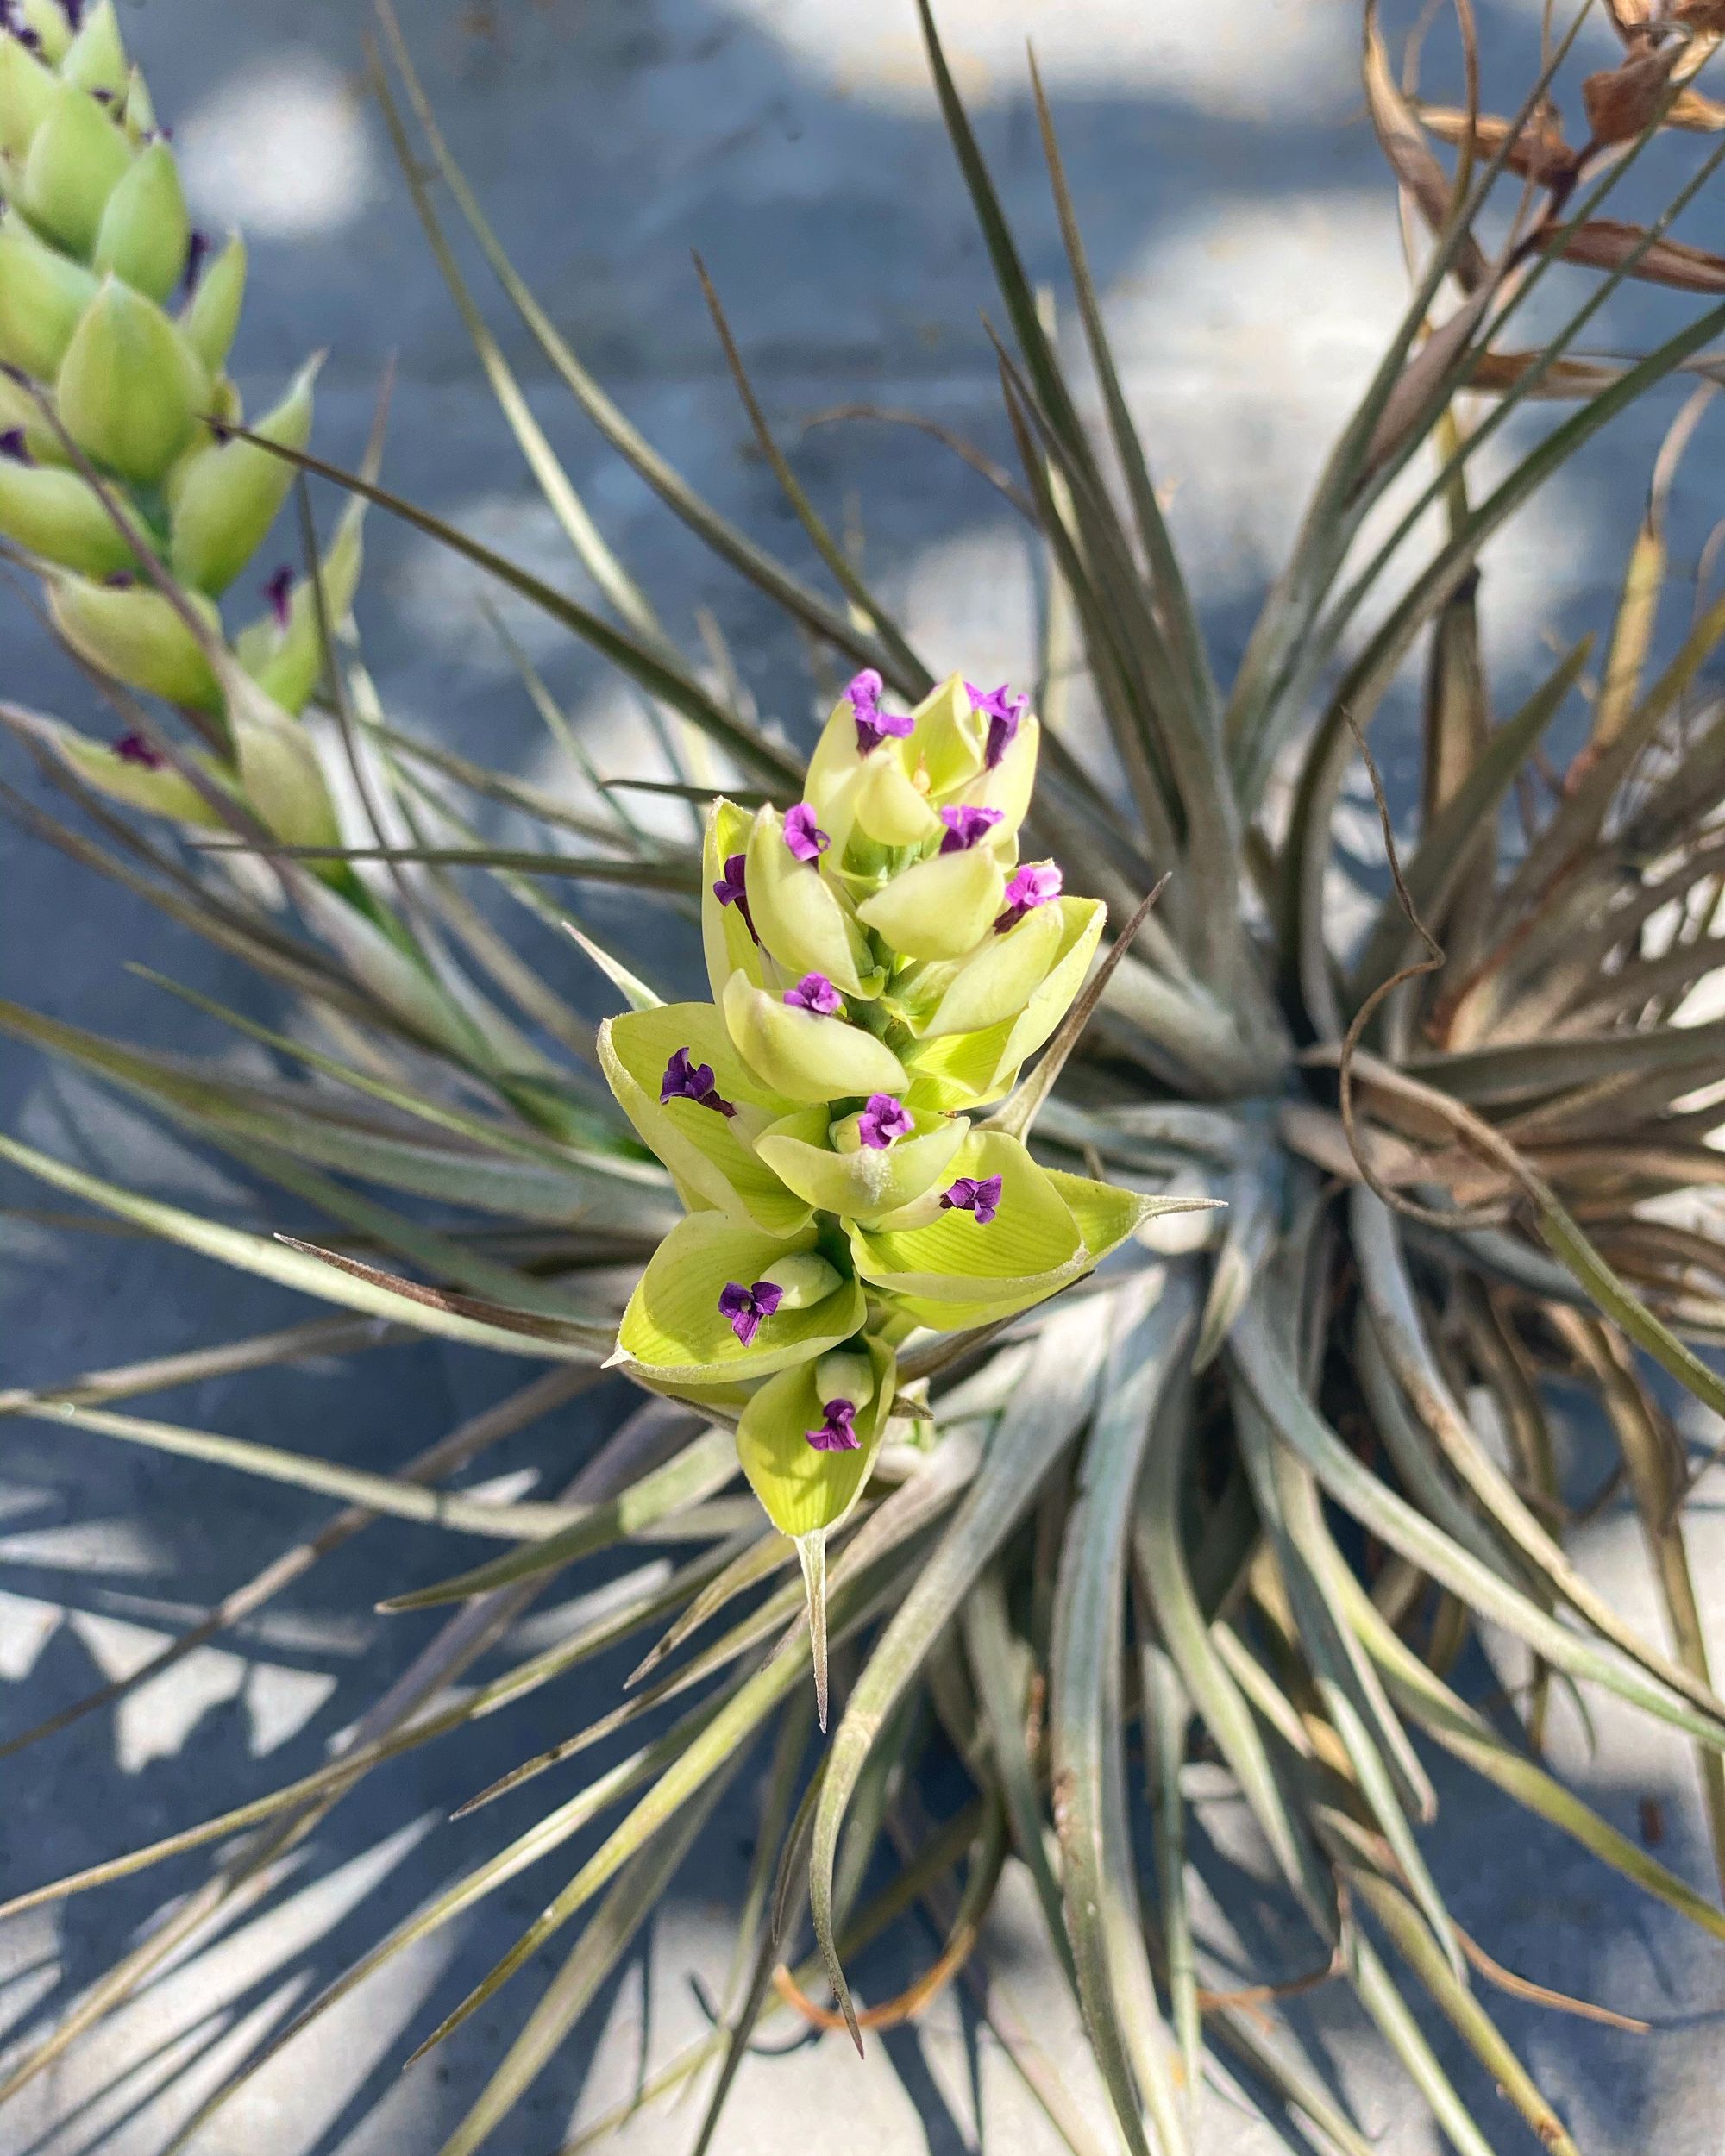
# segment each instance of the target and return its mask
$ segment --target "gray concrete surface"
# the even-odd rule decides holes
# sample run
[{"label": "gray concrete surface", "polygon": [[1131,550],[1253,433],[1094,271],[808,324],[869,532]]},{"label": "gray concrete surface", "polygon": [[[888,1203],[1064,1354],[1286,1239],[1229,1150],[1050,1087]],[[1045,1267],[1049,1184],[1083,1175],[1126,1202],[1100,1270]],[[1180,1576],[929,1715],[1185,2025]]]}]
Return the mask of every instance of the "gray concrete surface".
[{"label": "gray concrete surface", "polygon": [[[1008,454],[979,311],[993,305],[985,264],[925,85],[909,0],[411,0],[401,10],[460,152],[530,279],[635,420],[732,514],[799,559],[798,536],[745,440],[687,260],[705,255],[781,432],[844,401],[916,406]],[[1035,33],[1137,402],[1226,665],[1323,446],[1401,298],[1397,234],[1352,73],[1356,14],[1347,0],[947,0],[953,54],[1038,276],[1058,260],[1020,59]],[[201,214],[242,221],[255,250],[240,371],[254,403],[312,346],[329,345],[318,438],[351,460],[386,357],[399,360],[389,479],[580,589],[482,385],[357,84],[361,8],[334,0],[141,0],[124,17],[180,141]],[[150,2156],[223,2069],[392,1922],[531,1817],[538,1795],[449,1827],[448,1810],[508,1764],[602,1710],[627,1664],[613,1657],[453,1746],[399,1762],[334,1814],[269,1896],[178,1961],[0,2119],[5,2156]],[[447,1538],[380,1526],[180,1670],[7,1767],[0,1889],[59,1875],[305,1770],[430,1636],[431,1620],[372,1617],[376,1595],[449,1570]],[[1500,2015],[1590,2151],[1716,2156],[1725,1976],[1712,1946],[1459,1775],[1440,1771],[1446,1830],[1434,1851],[1462,1920],[1509,1965],[1654,2022],[1637,2038],[1502,2001]],[[0,1664],[8,1727],[18,1729],[141,1660],[327,1511],[280,1491],[41,1426],[9,1426],[0,1470]],[[430,2156],[555,1963],[548,1960],[407,2077],[398,2063],[559,1883],[537,1871],[386,1977],[279,2064],[199,2146],[212,2156]],[[957,1992],[857,2062],[833,2040],[748,2065],[722,2150],[1041,2156],[1057,2142],[993,2040]],[[811,435],[800,468],[835,514],[854,499],[878,582],[900,598],[938,668],[1025,671],[1033,587],[1020,532],[988,487],[919,436],[858,424]],[[28,1382],[296,1320],[304,1303],[167,1250],[10,1218],[0,1257],[5,1376]],[[5,825],[3,992],[58,1015],[148,1042],[217,1039],[122,966],[135,958],[267,1016],[279,1007],[235,966]],[[720,1979],[750,1830],[752,1764],[640,1948],[494,2146],[506,2156],[543,2156],[701,2024],[689,1973]],[[423,542],[376,520],[359,616],[373,663],[397,722],[543,775],[543,739],[479,611],[477,586]],[[162,1395],[152,1412],[373,1466],[395,1463],[527,1373],[429,1344]],[[1527,517],[1489,565],[1484,605],[1505,703],[1556,636],[1600,617],[1671,402],[1632,417]],[[599,450],[500,311],[503,338],[593,510],[679,629],[709,605],[766,711],[796,730],[810,702],[794,640]],[[279,1206],[63,1073],[9,1047],[0,1056],[0,1126],[83,1162],[274,1225]],[[16,1922],[0,1940],[0,2041],[28,2043],[206,1870],[197,1859]],[[1703,1883],[1705,1852],[1683,1749],[1602,1708],[1596,1752],[1565,1725],[1559,1756],[1627,1832],[1655,1804],[1666,1858]],[[1322,1991],[1295,2010],[1381,2147],[1403,2156],[1439,2145],[1408,2092],[1340,2002]],[[1100,2122],[1072,2024],[1016,1880],[992,1929],[990,1965]],[[508,616],[612,769],[650,768],[652,743],[597,663],[514,608]],[[6,692],[99,724],[80,684],[7,599],[0,665]],[[612,1401],[511,1442],[482,1470],[550,1486],[621,1409]],[[1251,1852],[1226,1802],[1204,1804],[1205,1868],[1236,1915],[1256,1908]],[[1480,0],[1490,79],[1519,86],[1537,34],[1536,0]],[[1608,1514],[1588,1545],[1596,1576],[1653,1626],[1633,1523]],[[1706,436],[1675,498],[1677,556],[1692,566],[1718,504]],[[1506,2152],[1530,2143],[1441,2030],[1439,2046]],[[1596,343],[1643,338],[1684,304],[1664,294],[1607,311]],[[1201,2147],[1258,2156],[1271,2134],[1211,2102]],[[641,2152],[681,2147],[693,2122],[656,2113],[618,2144]],[[933,1947],[866,1958],[860,1988],[880,1996]],[[1716,1514],[1695,1511],[1703,1578],[1725,1579]],[[593,993],[573,956],[536,952],[573,997]]]}]

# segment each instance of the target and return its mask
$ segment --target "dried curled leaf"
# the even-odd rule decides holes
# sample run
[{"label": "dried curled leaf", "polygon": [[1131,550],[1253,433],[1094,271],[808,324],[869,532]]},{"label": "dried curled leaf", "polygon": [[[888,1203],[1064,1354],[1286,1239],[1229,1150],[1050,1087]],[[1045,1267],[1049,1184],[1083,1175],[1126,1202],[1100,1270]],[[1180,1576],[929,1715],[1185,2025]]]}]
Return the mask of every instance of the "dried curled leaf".
[{"label": "dried curled leaf", "polygon": [[1665,116],[1665,125],[1701,134],[1725,130],[1725,103],[1690,89],[1684,89],[1677,97]]},{"label": "dried curled leaf", "polygon": [[[1591,397],[1608,388],[1621,377],[1623,369],[1608,362],[1564,358],[1547,363],[1536,385],[1522,393],[1546,400]],[[1538,351],[1524,350],[1510,352],[1490,351],[1478,356],[1468,385],[1471,390],[1489,393],[1508,393],[1546,356]]]},{"label": "dried curled leaf", "polygon": [[[1578,154],[1565,141],[1560,116],[1552,103],[1543,100],[1519,128],[1501,115],[1476,115],[1471,129],[1471,147],[1476,159],[1488,160],[1504,152],[1504,168],[1517,176],[1549,185],[1567,179],[1574,170]],[[1469,116],[1464,108],[1427,105],[1418,107],[1419,117],[1429,133],[1447,145],[1460,147],[1470,140]]]},{"label": "dried curled leaf", "polygon": [[1695,33],[1703,35],[1716,36],[1725,34],[1725,0],[1678,0],[1672,12],[1676,20]]},{"label": "dried curled leaf", "polygon": [[[1725,257],[1666,238],[1653,240],[1628,273],[1635,278],[1697,293],[1725,294]],[[1645,229],[1630,223],[1603,219],[1586,221],[1568,233],[1565,244],[1562,230],[1554,231],[1548,244],[1568,261],[1587,267],[1614,270],[1626,264],[1629,256],[1647,240]]]},{"label": "dried curled leaf", "polygon": [[1618,33],[1626,43],[1633,45],[1638,41],[1654,14],[1659,0],[1606,0],[1607,9]]},{"label": "dried curled leaf", "polygon": [[[1368,18],[1363,82],[1377,138],[1399,181],[1433,232],[1441,234],[1453,212],[1452,182],[1426,139],[1418,113],[1396,85],[1375,19]],[[1472,293],[1484,280],[1487,267],[1478,245],[1469,234],[1457,247],[1452,269],[1463,290]]]},{"label": "dried curled leaf", "polygon": [[1580,86],[1584,107],[1595,142],[1609,145],[1634,140],[1658,119],[1668,91],[1678,47],[1634,51],[1618,67],[1587,77]]}]

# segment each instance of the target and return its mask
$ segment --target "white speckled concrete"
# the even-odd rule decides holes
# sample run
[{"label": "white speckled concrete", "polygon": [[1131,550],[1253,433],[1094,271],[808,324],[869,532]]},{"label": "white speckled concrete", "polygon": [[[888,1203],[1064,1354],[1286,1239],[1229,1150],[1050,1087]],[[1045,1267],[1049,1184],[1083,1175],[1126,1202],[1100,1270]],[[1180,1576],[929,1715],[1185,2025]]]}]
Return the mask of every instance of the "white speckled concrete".
[{"label": "white speckled concrete", "polygon": [[[402,10],[461,156],[552,310],[639,424],[734,515],[799,560],[799,543],[723,379],[687,255],[706,256],[781,433],[835,402],[917,405],[1008,457],[979,310],[999,310],[924,80],[910,0],[407,0]],[[1400,298],[1397,231],[1355,86],[1351,0],[946,0],[955,61],[1039,277],[1058,259],[1019,56],[1034,30],[1142,419],[1226,662],[1323,445]],[[255,243],[241,371],[254,402],[311,346],[328,344],[319,441],[351,458],[386,355],[400,358],[389,479],[579,587],[483,389],[358,90],[358,0],[144,0],[123,10],[206,216],[238,215]],[[609,1658],[460,1745],[397,1763],[335,1814],[264,1903],[201,1942],[0,2119],[4,2156],[154,2156],[199,2091],[386,1926],[530,1818],[540,1793],[449,1827],[451,1805],[612,1699],[628,1658]],[[0,1882],[8,1891],[87,1863],[305,1770],[430,1635],[430,1620],[367,1614],[376,1593],[448,1570],[455,1545],[425,1531],[379,1527],[163,1681],[8,1767]],[[1502,2001],[1502,2017],[1591,2155],[1717,2156],[1723,1973],[1712,1946],[1439,1763],[1448,1829],[1436,1857],[1463,1921],[1512,1967],[1654,2021],[1658,2034],[1634,2039]],[[0,1466],[0,1660],[8,1727],[19,1728],[130,1666],[328,1513],[325,1506],[72,1432],[9,1424]],[[405,2078],[398,2062],[561,1882],[557,1859],[373,1984],[356,2012],[298,2046],[198,2146],[207,2156],[431,2156],[556,1959]],[[1058,2144],[962,1991],[856,2062],[837,2040],[750,2064],[718,2146],[729,2156],[1042,2156]],[[824,505],[858,504],[874,574],[906,608],[937,667],[1022,669],[1032,585],[1010,511],[921,436],[856,426],[812,435],[800,468]],[[154,1246],[6,1221],[0,1336],[8,1380],[31,1382],[295,1320],[304,1303]],[[135,957],[262,1013],[277,1008],[236,968],[5,825],[3,992],[68,1018],[156,1043],[181,1036],[185,1016],[121,967]],[[541,2156],[702,2025],[689,1972],[719,1984],[750,1825],[744,1778],[627,1970],[493,2145],[503,2156]],[[534,768],[542,740],[461,574],[412,536],[374,520],[360,620],[392,714],[467,749]],[[429,1344],[162,1395],[147,1410],[373,1466],[397,1463],[526,1373]],[[1496,551],[1484,601],[1506,700],[1557,636],[1597,619],[1671,401],[1622,425]],[[797,726],[807,707],[793,639],[616,467],[499,313],[502,336],[597,517],[680,630],[710,605],[767,711]],[[28,2041],[204,1870],[200,1859],[17,1922],[0,1940],[0,2041]],[[275,1220],[241,1183],[31,1055],[0,1050],[0,1125],[73,1157]],[[1596,1756],[1565,1725],[1560,1756],[1610,1818],[1633,1833],[1644,1797],[1662,1808],[1665,1858],[1703,1883],[1705,1856],[1684,1749],[1602,1708]],[[1113,2146],[1020,1880],[991,1927],[988,1965]],[[1433,2149],[1435,2136],[1339,2001],[1320,1992],[1297,2009],[1386,2156]],[[646,753],[632,710],[593,661],[517,611],[510,617],[614,769]],[[78,680],[3,595],[4,691],[96,720]],[[574,1412],[501,1448],[477,1471],[561,1480],[597,1425]],[[1519,85],[1538,24],[1536,0],[1479,0],[1489,77]],[[1587,1545],[1596,1576],[1653,1626],[1634,1524],[1609,1514]],[[1706,435],[1676,496],[1677,558],[1692,563],[1718,505]],[[1203,1807],[1206,1871],[1250,1908],[1233,1808]],[[1275,2136],[1212,2100],[1199,2136],[1205,2156],[1268,2156]],[[1440,2030],[1436,2039],[1505,2153],[1532,2145]],[[1666,295],[1607,311],[1596,343],[1644,335],[1684,304]],[[618,2146],[657,2156],[693,2133],[687,2111],[641,2120]],[[928,1939],[858,1968],[864,1996],[881,1996],[935,1949]],[[1702,1581],[1725,1583],[1717,1513],[1693,1512]],[[573,956],[545,950],[571,995],[592,993]]]}]

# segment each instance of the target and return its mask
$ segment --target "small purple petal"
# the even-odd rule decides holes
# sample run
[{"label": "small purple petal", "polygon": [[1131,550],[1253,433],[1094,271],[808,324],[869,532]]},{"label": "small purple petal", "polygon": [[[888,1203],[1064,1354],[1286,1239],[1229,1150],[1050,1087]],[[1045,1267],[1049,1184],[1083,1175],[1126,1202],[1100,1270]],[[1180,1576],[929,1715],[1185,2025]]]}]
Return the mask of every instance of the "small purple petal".
[{"label": "small purple petal", "polygon": [[990,1225],[998,1212],[1002,1187],[1002,1177],[998,1175],[986,1178],[960,1177],[941,1195],[940,1208],[971,1212],[979,1225]]},{"label": "small purple petal", "polygon": [[129,732],[114,744],[114,752],[120,760],[153,771],[163,768],[166,760],[141,733]]},{"label": "small purple petal", "polygon": [[947,830],[938,850],[944,855],[972,849],[990,830],[1003,820],[1003,812],[991,807],[963,805],[940,809],[939,816]]},{"label": "small purple petal", "polygon": [[806,803],[800,803],[786,812],[783,824],[783,837],[789,849],[800,862],[811,862],[827,849],[831,843],[829,835],[817,827],[814,809]]},{"label": "small purple petal", "polygon": [[1006,888],[1007,908],[994,922],[994,932],[1002,933],[1017,925],[1028,912],[1049,903],[1061,895],[1063,886],[1063,872],[1056,862],[1026,864],[1016,872]]},{"label": "small purple petal", "polygon": [[985,766],[990,769],[997,768],[1013,741],[1028,705],[1028,697],[1013,693],[1006,683],[989,693],[968,682],[964,685],[976,715],[986,717],[989,722],[985,752]]},{"label": "small purple petal", "polygon": [[832,982],[821,974],[810,972],[782,996],[785,1004],[819,1015],[831,1017],[841,1014],[844,1008],[843,1000]]},{"label": "small purple petal", "polygon": [[675,1051],[668,1061],[662,1080],[661,1106],[675,1098],[688,1099],[731,1118],[736,1114],[735,1106],[718,1094],[712,1067],[706,1064],[691,1065],[689,1050],[685,1047]]},{"label": "small purple petal", "polygon": [[895,1097],[881,1093],[869,1094],[865,1108],[858,1117],[858,1135],[862,1145],[871,1150],[887,1150],[894,1140],[914,1131],[914,1118]]},{"label": "small purple petal", "polygon": [[856,1408],[850,1400],[836,1398],[822,1403],[823,1422],[819,1429],[805,1432],[806,1441],[812,1449],[821,1451],[859,1449],[861,1441],[854,1428]]},{"label": "small purple petal", "polygon": [[105,588],[115,589],[124,589],[132,587],[137,580],[132,573],[125,571],[116,571],[105,576],[102,580]]},{"label": "small purple petal", "polygon": [[856,731],[859,754],[865,755],[872,752],[885,737],[906,738],[914,731],[914,719],[907,714],[894,714],[877,711],[867,716],[859,715],[856,720]]},{"label": "small purple petal", "polygon": [[758,945],[760,939],[752,920],[746,892],[746,856],[739,851],[725,857],[722,876],[711,887],[721,907],[736,905],[753,941]]},{"label": "small purple petal", "polygon": [[914,720],[907,715],[887,713],[880,710],[879,700],[883,690],[882,678],[875,669],[865,668],[851,679],[845,693],[852,707],[859,755],[868,755],[888,736],[905,739],[914,730]]},{"label": "small purple petal", "polygon": [[34,461],[28,448],[24,429],[22,426],[9,428],[0,432],[0,458],[25,466],[32,466]]},{"label": "small purple petal", "polygon": [[290,567],[281,566],[273,572],[263,587],[263,592],[279,630],[285,634],[290,626],[291,617],[290,600],[293,581],[293,572]]},{"label": "small purple petal", "polygon": [[771,1282],[762,1279],[747,1287],[737,1282],[727,1282],[718,1300],[718,1310],[726,1318],[741,1345],[750,1345],[763,1319],[774,1315],[781,1300],[782,1291]]},{"label": "small purple petal", "polygon": [[181,289],[187,296],[196,290],[211,248],[211,242],[208,235],[201,230],[194,229],[189,236]]}]

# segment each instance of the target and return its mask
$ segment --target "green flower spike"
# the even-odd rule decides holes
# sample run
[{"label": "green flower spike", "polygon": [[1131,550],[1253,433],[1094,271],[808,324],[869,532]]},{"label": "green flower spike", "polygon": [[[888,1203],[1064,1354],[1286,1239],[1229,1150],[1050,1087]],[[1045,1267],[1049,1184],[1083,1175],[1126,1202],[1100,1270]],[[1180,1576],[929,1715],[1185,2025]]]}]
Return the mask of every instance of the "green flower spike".
[{"label": "green flower spike", "polygon": [[1169,1204],[1041,1167],[1017,1137],[972,1125],[962,1111],[1002,1097],[1072,1006],[1095,955],[1103,921],[1100,903],[1065,896],[1055,862],[1017,863],[1019,827],[1030,800],[1038,734],[1021,698],[949,681],[909,715],[885,709],[880,677],[862,674],[831,717],[807,772],[804,799],[784,813],[714,801],[703,842],[702,930],[713,1003],[662,1006],[609,1019],[599,1038],[604,1071],[636,1131],[670,1170],[690,1213],[651,1259],[622,1321],[617,1358],[646,1385],[737,1418],[740,1464],[774,1525],[794,1540],[804,1574],[822,1726],[825,1724],[825,1544],[863,1494],[890,1413],[896,1381],[895,1344],[914,1330],[968,1331],[1023,1311],[1082,1276]]},{"label": "green flower spike", "polygon": [[[59,630],[84,661],[129,687],[222,721],[229,753],[199,766],[278,837],[296,843],[338,843],[339,823],[310,738],[293,723],[317,687],[325,660],[314,589],[282,572],[269,580],[270,610],[229,644],[216,599],[243,574],[277,517],[294,476],[291,462],[225,431],[239,421],[240,398],[223,371],[237,329],[248,268],[237,235],[214,254],[190,226],[176,154],[123,44],[114,0],[66,9],[56,0],[5,0],[0,22],[0,537],[35,558]],[[204,829],[212,812],[178,773],[57,736],[53,744],[85,780],[114,799]],[[350,611],[361,562],[360,503],[346,510],[323,560],[321,582],[329,622],[339,628]],[[313,360],[254,431],[290,451],[305,446],[311,427]],[[351,896],[361,889],[342,865],[313,871]],[[157,585],[161,567],[179,585],[183,611]],[[78,467],[81,458],[97,470],[107,502]]]}]

